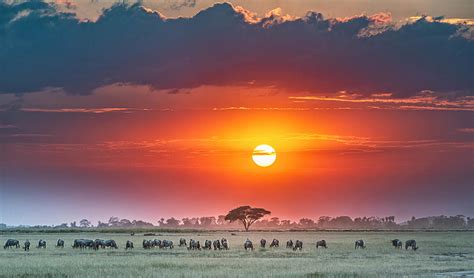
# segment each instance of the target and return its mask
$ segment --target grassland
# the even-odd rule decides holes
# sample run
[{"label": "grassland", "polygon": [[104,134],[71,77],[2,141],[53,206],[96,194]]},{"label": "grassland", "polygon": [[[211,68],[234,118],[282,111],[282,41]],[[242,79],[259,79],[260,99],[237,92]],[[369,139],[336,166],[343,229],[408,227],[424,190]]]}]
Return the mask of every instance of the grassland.
[{"label": "grassland", "polygon": [[[459,271],[474,270],[474,232],[251,232],[247,233],[239,232],[232,236],[230,232],[195,232],[191,233],[162,233],[153,237],[116,233],[10,233],[0,234],[1,243],[11,237],[23,241],[28,239],[33,243],[30,252],[25,252],[21,249],[0,249],[0,276],[93,277],[97,276],[108,277],[228,277],[271,276],[354,277],[383,277],[418,276],[432,277],[439,273]],[[189,251],[185,248],[176,247],[172,250],[144,250],[141,246],[142,240],[156,238],[173,240],[177,246],[180,237],[193,238],[198,240],[227,238],[230,244],[230,251]],[[71,247],[74,238],[105,239],[115,239],[120,248],[116,250],[76,250]],[[403,240],[416,239],[420,249],[416,251],[395,250],[389,241],[395,237]],[[279,238],[281,247],[274,249],[260,249],[259,242],[262,237],[269,241],[273,238]],[[303,252],[288,250],[283,246],[288,239],[304,241]],[[247,237],[254,242],[255,251],[244,251],[242,246]],[[368,247],[363,250],[354,250],[354,241],[358,239],[364,239]],[[315,249],[315,241],[325,239],[328,243],[328,249]],[[40,238],[47,241],[48,247],[44,250],[34,248]],[[53,247],[59,237],[67,242],[64,250]],[[133,240],[136,249],[129,251],[124,250],[126,240]]]}]

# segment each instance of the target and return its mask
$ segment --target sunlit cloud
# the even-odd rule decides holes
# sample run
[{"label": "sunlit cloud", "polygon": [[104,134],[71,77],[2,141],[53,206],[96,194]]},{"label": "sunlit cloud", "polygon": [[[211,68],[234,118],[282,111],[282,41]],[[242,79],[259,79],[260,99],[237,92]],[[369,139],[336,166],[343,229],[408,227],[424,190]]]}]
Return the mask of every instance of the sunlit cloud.
[{"label": "sunlit cloud", "polygon": [[457,130],[460,132],[469,133],[474,133],[474,128],[462,128]]},{"label": "sunlit cloud", "polygon": [[421,19],[423,19],[429,22],[436,22],[452,24],[465,25],[470,25],[468,26],[474,25],[474,19],[470,18],[446,18],[443,16],[434,17],[432,16],[412,16],[407,19],[407,21],[411,22],[415,22]]},{"label": "sunlit cloud", "polygon": [[290,96],[289,99],[293,101],[307,101],[330,102],[340,102],[366,104],[375,104],[392,105],[390,106],[378,106],[368,105],[367,108],[376,109],[391,109],[414,110],[434,110],[457,111],[474,111],[474,96],[451,96],[448,94],[439,94],[428,91],[424,91],[414,96],[406,98],[394,98],[391,93],[386,93],[372,94],[371,97],[365,97],[359,94],[349,94],[345,92],[329,96],[316,96],[312,95],[308,96]]},{"label": "sunlit cloud", "polygon": [[280,111],[306,111],[311,110],[311,108],[297,107],[215,107],[211,109],[214,111],[220,111],[237,110],[250,111],[248,110],[273,111],[271,110]]},{"label": "sunlit cloud", "polygon": [[32,112],[53,113],[92,113],[97,114],[115,112],[127,112],[146,111],[150,111],[150,109],[138,108],[112,108],[108,107],[110,108],[59,108],[55,109],[37,108],[21,108],[21,111],[28,112]]}]

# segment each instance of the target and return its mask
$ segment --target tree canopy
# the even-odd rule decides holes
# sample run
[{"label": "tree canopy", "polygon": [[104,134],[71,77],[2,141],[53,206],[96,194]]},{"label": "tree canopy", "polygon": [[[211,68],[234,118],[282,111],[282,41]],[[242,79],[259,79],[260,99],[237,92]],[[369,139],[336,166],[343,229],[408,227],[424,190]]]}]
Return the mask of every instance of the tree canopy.
[{"label": "tree canopy", "polygon": [[250,226],[255,222],[266,215],[272,214],[271,213],[271,212],[265,209],[261,208],[253,208],[249,206],[242,206],[229,211],[228,213],[225,217],[225,220],[232,222],[237,221],[241,221],[241,222],[244,226],[245,230],[248,231]]}]

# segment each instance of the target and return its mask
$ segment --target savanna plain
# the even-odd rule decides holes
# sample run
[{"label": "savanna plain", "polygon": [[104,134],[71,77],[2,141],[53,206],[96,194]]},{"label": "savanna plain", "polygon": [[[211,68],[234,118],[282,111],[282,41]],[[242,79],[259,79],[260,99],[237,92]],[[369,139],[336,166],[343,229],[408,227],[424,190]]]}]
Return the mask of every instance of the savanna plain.
[{"label": "savanna plain", "polygon": [[[154,236],[144,236],[143,233],[132,236],[128,233],[6,233],[0,234],[2,243],[11,238],[20,240],[21,244],[28,239],[31,243],[31,250],[27,252],[20,248],[0,249],[0,277],[17,276],[70,277],[254,277],[270,276],[283,277],[427,277],[445,276],[447,272],[474,271],[474,232],[306,232],[210,232],[202,231],[190,233],[158,233]],[[180,238],[200,240],[201,244],[207,239],[211,240],[227,238],[231,250],[210,250],[192,251],[178,245]],[[118,245],[118,249],[82,250],[72,248],[73,240],[81,238],[92,239],[114,239]],[[155,238],[173,240],[175,249],[142,249],[142,240]],[[403,241],[415,239],[419,247],[416,251],[394,248],[391,244],[391,240],[397,238]],[[285,242],[290,239],[303,241],[303,251],[294,251],[285,247]],[[243,244],[248,237],[253,243],[255,251],[244,251]],[[354,240],[363,239],[367,245],[365,249],[354,249]],[[315,242],[322,239],[326,240],[329,247],[316,249]],[[274,237],[280,241],[280,248],[268,248],[269,244]],[[47,240],[47,249],[36,248],[39,239]],[[133,241],[135,248],[131,250],[124,250],[127,239]],[[56,248],[55,243],[60,238],[65,241],[65,248]],[[263,238],[267,240],[267,248],[261,248],[259,241]]]}]

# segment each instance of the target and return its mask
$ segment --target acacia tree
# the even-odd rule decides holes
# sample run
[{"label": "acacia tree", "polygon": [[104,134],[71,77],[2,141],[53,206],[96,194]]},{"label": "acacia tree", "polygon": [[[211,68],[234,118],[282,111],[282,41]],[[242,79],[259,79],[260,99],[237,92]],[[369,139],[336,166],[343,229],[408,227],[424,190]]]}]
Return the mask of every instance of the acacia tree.
[{"label": "acacia tree", "polygon": [[250,226],[255,222],[266,215],[268,215],[272,213],[262,208],[253,208],[249,206],[242,206],[229,211],[228,213],[225,217],[225,220],[232,222],[239,220],[244,226],[245,230],[248,231]]},{"label": "acacia tree", "polygon": [[80,227],[85,228],[87,228],[91,226],[91,222],[90,221],[86,219],[82,219],[79,223],[80,223]]}]

